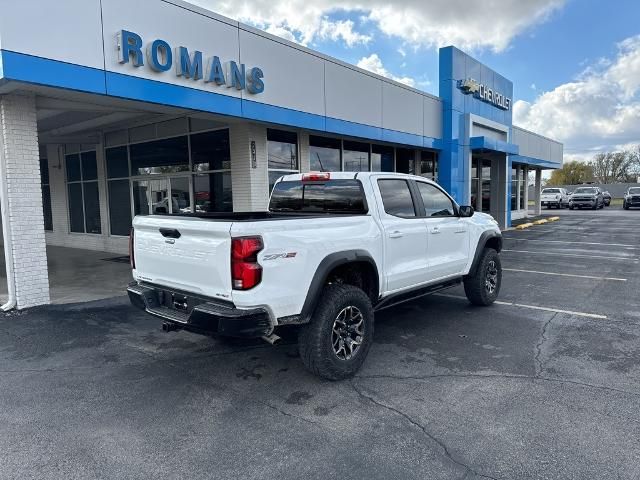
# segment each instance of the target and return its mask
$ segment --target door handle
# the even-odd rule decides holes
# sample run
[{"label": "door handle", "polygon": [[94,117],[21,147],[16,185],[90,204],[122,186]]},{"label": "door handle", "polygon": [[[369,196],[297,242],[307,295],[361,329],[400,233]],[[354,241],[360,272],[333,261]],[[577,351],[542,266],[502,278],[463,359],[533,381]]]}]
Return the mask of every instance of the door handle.
[{"label": "door handle", "polygon": [[390,238],[399,238],[403,236],[403,233],[400,231],[397,230],[392,232],[389,235]]},{"label": "door handle", "polygon": [[434,234],[440,234],[441,232],[439,227],[434,227],[431,229],[431,233]]}]

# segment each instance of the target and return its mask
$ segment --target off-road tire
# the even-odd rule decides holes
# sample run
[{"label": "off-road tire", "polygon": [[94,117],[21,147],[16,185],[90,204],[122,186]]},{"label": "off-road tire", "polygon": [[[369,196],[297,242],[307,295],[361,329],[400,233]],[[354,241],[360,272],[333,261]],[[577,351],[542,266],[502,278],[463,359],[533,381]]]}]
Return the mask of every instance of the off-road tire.
[{"label": "off-road tire", "polygon": [[[500,290],[502,277],[502,270],[500,258],[497,251],[487,247],[483,252],[477,268],[473,275],[469,275],[464,278],[464,287],[465,293],[468,299],[473,305],[482,306],[488,306],[494,303],[498,296]],[[492,262],[497,271],[497,275],[495,288],[491,293],[487,286],[488,272]]]},{"label": "off-road tire", "polygon": [[[302,327],[299,332],[298,339],[300,356],[306,368],[312,373],[322,378],[335,381],[351,377],[360,369],[366,358],[373,341],[374,325],[374,311],[369,297],[360,289],[351,285],[331,284],[324,287],[321,297],[310,322]],[[361,344],[350,359],[340,359],[334,350],[332,338],[334,322],[342,310],[348,307],[356,307],[362,315],[364,322],[364,327]]]}]

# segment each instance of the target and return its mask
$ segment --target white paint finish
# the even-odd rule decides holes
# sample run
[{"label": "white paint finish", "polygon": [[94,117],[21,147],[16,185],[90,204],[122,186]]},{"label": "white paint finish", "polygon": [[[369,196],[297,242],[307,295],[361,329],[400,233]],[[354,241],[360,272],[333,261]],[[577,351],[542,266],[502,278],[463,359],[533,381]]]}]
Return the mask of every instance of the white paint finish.
[{"label": "white paint finish", "polygon": [[259,95],[243,94],[246,99],[320,115],[325,115],[324,100],[324,60],[299,50],[289,45],[271,40],[260,35],[241,29],[240,34],[240,60],[248,66],[259,66],[264,72],[265,91]]},{"label": "white paint finish", "polygon": [[553,272],[547,272],[531,270],[517,269],[507,268],[503,268],[503,271],[523,273],[527,273],[545,275],[566,277],[587,279],[626,282],[627,279],[612,277],[604,277],[584,275],[573,274]]},{"label": "white paint finish", "polygon": [[56,60],[103,69],[103,57],[100,6],[100,0],[65,0],[60,2],[37,0],[0,0],[0,36],[3,49]]},{"label": "white paint finish", "polygon": [[424,120],[423,109],[424,105],[423,96],[412,90],[405,89],[399,86],[384,82],[383,87],[383,128],[419,135],[423,135],[424,129]]},{"label": "white paint finish", "polygon": [[442,124],[443,114],[443,104],[441,100],[426,96],[424,96],[423,109],[423,136],[439,139],[442,138],[443,132]]},{"label": "white paint finish", "polygon": [[[182,46],[187,47],[191,53],[199,49],[203,54],[203,63],[205,68],[209,57],[217,55],[222,63],[232,60],[239,61],[238,28],[231,25],[173,4],[155,0],[138,0],[134,2],[127,0],[109,0],[103,2],[105,64],[107,71],[115,72],[158,81],[236,97],[240,97],[239,90],[176,76],[175,66],[178,60],[175,55],[175,48]],[[123,65],[118,62],[117,33],[123,29],[131,30],[143,38],[143,54],[147,45],[156,39],[165,40],[174,50],[173,67],[165,72],[155,72],[149,66],[145,55],[145,65],[141,67],[134,67],[131,62]],[[246,65],[250,68],[258,65]]]},{"label": "white paint finish", "polygon": [[337,64],[326,61],[325,66],[326,102],[326,115],[331,117],[382,128],[382,94],[383,82],[379,79],[361,73]]},{"label": "white paint finish", "polygon": [[[134,278],[209,296],[231,299],[238,308],[264,307],[271,313],[273,322],[282,317],[300,314],[313,278],[322,260],[333,253],[355,250],[366,252],[376,264],[380,275],[380,292],[383,297],[397,291],[435,283],[439,280],[427,266],[455,263],[455,276],[461,277],[470,270],[478,240],[485,231],[498,232],[497,227],[490,217],[480,213],[472,217],[458,220],[458,227],[464,223],[471,239],[467,242],[455,242],[452,238],[457,232],[441,229],[442,240],[437,251],[429,255],[427,232],[424,219],[414,218],[408,220],[384,214],[377,179],[417,179],[408,175],[363,172],[359,175],[369,208],[369,215],[324,215],[295,218],[237,221],[232,217],[218,219],[214,222],[196,217],[184,218],[154,216],[136,217],[134,224],[135,231],[143,230],[144,234],[135,236],[136,268]],[[247,291],[232,290],[229,269],[231,237],[261,236],[265,247],[257,256],[263,271],[261,283]],[[231,149],[247,152],[247,138],[262,136],[259,127],[242,125],[237,129],[231,128]],[[159,227],[176,228],[182,233],[179,243],[167,243],[158,232]],[[246,210],[255,205],[256,197],[239,198],[234,191],[234,203],[244,203],[237,211]],[[256,178],[255,185],[266,191],[266,176],[257,171],[248,173]],[[245,158],[232,167],[233,174],[246,172],[250,162]],[[351,172],[330,173],[333,179],[354,179]],[[303,174],[287,175],[285,181],[301,181]],[[201,249],[204,244],[212,244],[213,248]],[[392,249],[401,255],[387,255]],[[286,259],[281,254],[296,253]]]}]

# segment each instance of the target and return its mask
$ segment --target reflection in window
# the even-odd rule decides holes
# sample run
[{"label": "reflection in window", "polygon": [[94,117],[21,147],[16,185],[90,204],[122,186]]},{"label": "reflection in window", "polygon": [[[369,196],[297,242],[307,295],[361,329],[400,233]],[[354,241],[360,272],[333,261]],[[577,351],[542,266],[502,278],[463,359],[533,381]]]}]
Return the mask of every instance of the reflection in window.
[{"label": "reflection in window", "polygon": [[385,212],[391,215],[402,217],[416,217],[415,209],[408,183],[404,180],[383,179],[385,180],[378,180],[379,187]]},{"label": "reflection in window", "polygon": [[191,135],[191,153],[194,172],[200,172],[230,169],[230,154],[229,133],[228,129],[219,130]]},{"label": "reflection in window", "polygon": [[348,141],[344,141],[343,148],[343,170],[345,171],[354,172],[369,171],[369,152],[370,144]]},{"label": "reflection in window", "polygon": [[132,174],[135,175],[166,174],[185,171],[189,170],[189,157],[187,136],[178,137],[130,145],[130,154]]},{"label": "reflection in window", "polygon": [[380,145],[376,145],[372,145],[371,162],[371,171],[376,172],[394,172],[394,148]]},{"label": "reflection in window", "polygon": [[195,208],[196,213],[211,212],[229,212],[233,211],[231,184],[231,176],[230,172],[220,172],[194,176],[194,186]]},{"label": "reflection in window", "polygon": [[130,183],[128,179],[121,179],[119,180],[112,180],[108,181],[108,188],[110,220],[110,231],[111,235],[118,235],[125,236],[129,234],[131,225],[131,210],[130,187]]},{"label": "reflection in window", "polygon": [[275,187],[270,204],[270,210],[275,211],[335,212],[340,213],[352,213],[361,214],[367,212],[365,199],[361,184],[358,180],[350,179],[348,180],[334,180],[318,183],[305,183],[298,181],[291,181],[281,182]]},{"label": "reflection in window", "polygon": [[438,177],[438,165],[437,156],[436,152],[428,151],[421,151],[420,156],[420,175],[433,181],[437,181]]},{"label": "reflection in window", "polygon": [[426,217],[432,217],[453,216],[455,212],[452,201],[439,189],[432,185],[422,182],[417,182],[418,188],[424,205]]},{"label": "reflection in window", "polygon": [[309,150],[311,171],[341,171],[341,140],[327,137],[310,136],[309,139],[310,146]]},{"label": "reflection in window", "polygon": [[512,168],[511,179],[511,210],[514,211],[518,209],[517,199],[518,189],[517,169],[515,166]]},{"label": "reflection in window", "polygon": [[65,160],[67,180],[70,232],[101,234],[101,223],[97,175],[96,151],[89,151],[76,154],[65,155]]},{"label": "reflection in window", "polygon": [[294,132],[280,131],[282,130],[267,129],[267,145],[269,178],[269,193],[273,189],[273,185],[281,176],[292,173],[297,173],[299,170],[298,157],[297,134]]}]

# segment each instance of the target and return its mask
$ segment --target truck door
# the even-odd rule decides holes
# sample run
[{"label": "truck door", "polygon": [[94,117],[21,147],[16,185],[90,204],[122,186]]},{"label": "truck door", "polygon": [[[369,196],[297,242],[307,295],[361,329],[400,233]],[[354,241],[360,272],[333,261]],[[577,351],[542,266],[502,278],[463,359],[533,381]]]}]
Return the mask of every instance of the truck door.
[{"label": "truck door", "polygon": [[384,273],[386,281],[386,291],[391,292],[413,286],[423,282],[427,266],[427,232],[424,219],[419,217],[412,193],[407,180],[394,178],[379,178],[377,182],[381,205],[380,212],[380,217],[384,232]]},{"label": "truck door", "polygon": [[427,276],[426,281],[432,281],[461,274],[467,264],[469,251],[469,225],[465,220],[457,216],[453,201],[437,186],[424,182],[417,181],[416,185],[424,207],[424,221],[429,237],[427,255],[428,259]]}]

